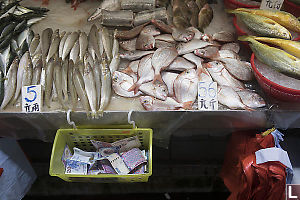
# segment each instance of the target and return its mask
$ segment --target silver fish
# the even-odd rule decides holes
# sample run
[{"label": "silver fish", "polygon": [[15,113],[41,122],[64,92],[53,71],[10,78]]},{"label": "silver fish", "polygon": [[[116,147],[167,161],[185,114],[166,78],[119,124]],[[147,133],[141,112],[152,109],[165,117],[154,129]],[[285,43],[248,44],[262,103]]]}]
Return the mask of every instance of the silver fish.
[{"label": "silver fish", "polygon": [[96,59],[95,63],[92,68],[93,69],[95,85],[96,87],[97,99],[96,97],[97,102],[97,106],[96,110],[97,108],[97,111],[100,105],[101,95],[101,64],[98,59],[97,61]]},{"label": "silver fish", "polygon": [[234,33],[225,31],[220,31],[220,32],[213,34],[212,39],[217,41],[224,42],[234,42],[236,39],[236,37]]},{"label": "silver fish", "polygon": [[68,90],[70,93],[71,101],[72,105],[71,110],[72,108],[73,112],[77,104],[78,100],[77,93],[74,85],[73,78],[74,64],[72,60],[70,62],[69,60],[68,73],[68,79],[67,77],[68,85]]},{"label": "silver fish", "polygon": [[117,31],[117,29],[115,29],[114,32],[114,36],[112,50],[112,57],[114,57],[118,55],[119,53],[119,43],[116,37]]},{"label": "silver fish", "polygon": [[230,50],[238,54],[240,50],[240,45],[237,43],[233,42],[231,43],[227,43],[223,45],[222,45],[220,50]]},{"label": "silver fish", "polygon": [[100,5],[95,11],[88,19],[88,21],[91,21],[99,18],[100,16],[101,18],[102,9],[108,10],[109,11],[113,11],[120,10],[121,8],[121,0],[105,0],[103,1],[102,1]]},{"label": "silver fish", "polygon": [[145,34],[153,36],[161,35],[159,34],[161,33],[159,29],[157,29],[154,25],[150,24],[152,25],[148,25],[143,28],[140,34]]},{"label": "silver fish", "polygon": [[235,77],[240,80],[247,81],[249,81],[253,79],[254,78],[251,66],[251,64],[247,62],[241,61],[235,59],[229,58],[221,58],[223,59],[218,59],[225,63],[225,66],[228,71]]},{"label": "silver fish", "polygon": [[147,55],[152,54],[155,52],[153,51],[143,51],[138,50],[134,51],[128,51],[121,53],[120,54],[120,58],[126,59],[129,60],[136,60],[141,58]]},{"label": "silver fish", "polygon": [[191,31],[188,31],[184,29],[181,29],[173,28],[172,37],[173,37],[175,41],[182,42],[186,42],[191,41],[194,37],[195,33]]},{"label": "silver fish", "polygon": [[162,72],[162,78],[168,89],[168,96],[173,97],[175,97],[174,90],[174,82],[178,75],[177,73],[167,72]]},{"label": "silver fish", "polygon": [[100,14],[101,16],[100,20],[100,24],[104,25],[105,26],[120,27],[118,26],[127,27],[131,27],[133,26],[134,14],[131,10],[123,10],[113,11],[109,11],[102,9]]},{"label": "silver fish", "polygon": [[61,39],[59,46],[59,58],[62,58],[64,46],[66,40],[69,36],[71,33],[72,32],[67,32]]},{"label": "silver fish", "polygon": [[137,93],[140,86],[144,83],[146,83],[152,81],[154,78],[154,70],[152,66],[152,55],[148,55],[144,57],[143,57],[139,63],[138,71],[138,75],[139,79],[138,80],[128,91],[135,91],[135,95]]},{"label": "silver fish", "polygon": [[191,107],[189,103],[179,103],[175,100],[173,98],[169,97],[164,101],[160,100],[150,96],[141,96],[140,98],[140,102],[145,109],[149,111],[154,111],[173,110],[177,110],[180,108],[190,109],[190,107]]},{"label": "silver fish", "polygon": [[85,88],[85,86],[83,78],[81,73],[80,73],[78,68],[75,68],[73,74],[73,80],[76,91],[80,99],[82,105],[85,110],[87,115],[89,116],[90,107],[87,95]]},{"label": "silver fish", "polygon": [[64,102],[67,102],[68,100],[68,76],[69,60],[67,59],[64,61],[62,61],[62,74],[61,72],[62,80],[62,90],[64,98]]},{"label": "silver fish", "polygon": [[203,48],[209,46],[210,46],[214,45],[208,42],[206,42],[202,40],[197,40],[195,39],[191,41],[186,43],[179,43],[177,46],[177,50],[179,55],[181,55],[193,52],[194,50]]},{"label": "silver fish", "polygon": [[251,108],[258,108],[266,106],[266,104],[263,98],[256,93],[250,90],[244,89],[246,90],[242,90],[238,91],[237,92],[241,99],[244,105]]},{"label": "silver fish", "polygon": [[205,65],[205,66],[214,80],[215,81],[219,84],[217,85],[223,85],[228,86],[234,88],[238,88],[242,89],[244,88],[244,84],[241,82],[237,80],[230,74],[222,63],[218,61],[213,61],[206,64]]},{"label": "silver fish", "polygon": [[60,41],[59,29],[58,31],[58,29],[56,30],[55,31],[52,36],[52,40],[50,45],[48,54],[46,60],[47,63],[53,55],[54,57],[54,55],[58,50],[59,45]]},{"label": "silver fish", "polygon": [[178,75],[174,82],[174,90],[175,96],[178,102],[184,103],[185,102],[190,102],[191,106],[195,101],[197,96],[198,89],[198,85],[199,79],[197,75],[196,70],[192,69],[188,69]]},{"label": "silver fish", "polygon": [[88,99],[92,113],[92,117],[94,118],[96,117],[97,101],[97,95],[96,86],[95,84],[93,70],[92,68],[89,64],[85,66],[84,71],[83,78]]},{"label": "silver fish", "polygon": [[131,10],[135,12],[137,12],[145,10],[150,10],[155,8],[156,2],[155,0],[142,0],[138,1],[134,0],[121,0],[121,9],[127,10]]},{"label": "silver fish", "polygon": [[168,94],[168,90],[166,85],[158,82],[152,83],[154,82],[147,82],[149,83],[145,83],[140,86],[139,89],[141,91],[147,95],[148,95],[152,96],[161,100],[166,100]]},{"label": "silver fish", "polygon": [[120,62],[120,56],[117,54],[118,55],[114,56],[110,64],[109,65],[110,72],[113,73],[117,70],[118,70]]},{"label": "silver fish", "polygon": [[14,96],[16,88],[17,82],[17,78],[18,62],[19,62],[18,58],[15,58],[9,69],[7,74],[7,78],[4,82],[4,98],[0,109],[3,110],[8,104]]},{"label": "silver fish", "polygon": [[251,109],[247,107],[247,106],[243,104],[240,97],[237,93],[233,88],[226,86],[221,86],[223,85],[219,86],[218,87],[218,99],[219,103],[228,107],[231,109],[242,109],[251,110]]},{"label": "silver fish", "polygon": [[172,36],[171,34],[164,34],[156,36],[155,37],[156,40],[160,40],[171,43],[176,43],[176,42]]},{"label": "silver fish", "polygon": [[47,65],[45,73],[46,77],[45,78],[45,95],[44,100],[45,104],[49,109],[50,107],[50,101],[53,85],[53,80],[54,68],[56,64],[57,60],[54,57],[50,59]]},{"label": "silver fish", "polygon": [[133,24],[135,25],[133,26],[137,26],[145,23],[148,22],[153,19],[165,21],[167,21],[167,12],[165,7],[160,7],[162,8],[155,8],[151,10],[146,10],[136,13]]},{"label": "silver fish", "polygon": [[50,28],[45,28],[47,29],[43,30],[41,38],[41,47],[43,63],[43,66],[47,66],[45,65],[46,63],[46,58],[48,54],[49,49],[51,44],[51,40],[53,32],[54,31]]},{"label": "silver fish", "polygon": [[40,35],[38,34],[36,34],[31,42],[29,46],[29,52],[31,56],[33,56],[40,42]]},{"label": "silver fish", "polygon": [[112,79],[112,87],[114,90],[114,92],[120,96],[131,98],[129,97],[136,97],[142,94],[140,91],[135,94],[134,95],[134,91],[127,91],[133,86],[134,82],[134,79],[130,76],[124,73],[117,71],[116,70],[113,74]]},{"label": "silver fish", "polygon": [[[93,59],[89,52],[86,52],[85,56],[84,54],[84,65],[87,65],[88,63],[92,66],[93,66],[95,61]],[[98,60],[97,58],[96,61]]]},{"label": "silver fish", "polygon": [[194,69],[196,66],[192,63],[181,57],[177,57],[167,68],[168,70],[183,71],[187,69]]},{"label": "silver fish", "polygon": [[104,47],[102,39],[102,26],[100,26],[97,31],[98,31],[98,35],[97,39],[98,37],[98,42],[100,53],[100,55],[102,55],[104,51]]},{"label": "silver fish", "polygon": [[193,27],[190,27],[185,30],[190,31],[195,33],[193,40],[194,39],[199,39],[199,40],[203,37],[203,33],[200,32],[197,28]]},{"label": "silver fish", "polygon": [[79,56],[80,60],[83,60],[88,47],[88,37],[85,32],[81,32],[79,36],[79,41],[80,51]]},{"label": "silver fish", "polygon": [[43,66],[42,59],[39,59],[35,64],[33,69],[33,73],[32,84],[35,85],[36,85],[40,84],[41,78],[42,68]]},{"label": "silver fish", "polygon": [[100,51],[98,43],[99,39],[98,41],[98,32],[97,28],[95,24],[93,24],[90,30],[88,37],[88,45],[89,47],[87,48],[93,48],[98,59],[100,59],[101,58]]},{"label": "silver fish", "polygon": [[137,38],[133,38],[133,39],[121,41],[119,43],[120,47],[125,50],[130,51],[135,51],[136,49],[136,44]]},{"label": "silver fish", "polygon": [[155,51],[152,57],[152,65],[155,73],[153,81],[154,82],[157,80],[163,83],[160,73],[160,72],[168,67],[175,59],[178,55],[177,50],[174,48],[160,48]]},{"label": "silver fish", "polygon": [[60,62],[56,62],[55,66],[54,67],[54,83],[58,99],[59,102],[62,106],[64,110],[68,110],[68,109],[65,105],[64,101],[63,100],[62,80],[62,69],[61,71],[62,65],[61,67]]},{"label": "silver fish", "polygon": [[70,52],[70,60],[73,60],[75,64],[76,62],[77,64],[77,61],[79,57],[80,49],[79,40],[77,40],[74,45]]},{"label": "silver fish", "polygon": [[74,32],[69,35],[68,36],[64,44],[62,55],[62,60],[64,61],[65,59],[69,54],[76,41],[77,41],[79,36],[78,33],[79,32]]},{"label": "silver fish", "polygon": [[177,46],[173,43],[166,42],[162,40],[155,40],[155,46],[157,49],[160,48],[172,47],[174,48]]},{"label": "silver fish", "polygon": [[100,114],[103,114],[104,110],[108,105],[110,101],[111,97],[111,76],[110,72],[109,67],[105,59],[103,59],[101,65],[101,79],[102,83],[101,88],[101,98],[99,110]]},{"label": "silver fish", "polygon": [[108,29],[106,27],[102,27],[102,39],[104,50],[107,56],[109,62],[111,61],[112,57],[112,41],[109,34]]},{"label": "silver fish", "polygon": [[40,21],[45,18],[44,15],[43,17],[39,17],[30,19],[27,21],[27,26],[29,27],[34,24]]},{"label": "silver fish", "polygon": [[26,29],[19,34],[17,38],[17,43],[19,47],[22,46],[23,43],[25,42],[28,35],[30,31],[29,32],[29,28]]},{"label": "silver fish", "polygon": [[155,46],[155,40],[153,36],[152,35],[144,34],[140,34],[137,39],[136,42],[136,49],[141,50],[150,50],[154,48]]}]

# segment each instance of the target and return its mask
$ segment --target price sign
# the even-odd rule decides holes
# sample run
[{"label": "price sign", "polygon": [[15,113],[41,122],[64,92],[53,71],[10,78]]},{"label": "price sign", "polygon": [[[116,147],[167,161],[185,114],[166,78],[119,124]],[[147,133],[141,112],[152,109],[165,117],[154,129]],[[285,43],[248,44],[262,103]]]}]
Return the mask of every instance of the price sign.
[{"label": "price sign", "polygon": [[275,10],[280,10],[284,1],[285,0],[262,0],[260,7],[260,9]]},{"label": "price sign", "polygon": [[217,83],[215,82],[199,82],[198,85],[198,109],[201,110],[218,110],[217,90]]},{"label": "price sign", "polygon": [[41,85],[32,85],[28,86],[23,86],[22,89],[22,111],[28,113],[41,112],[42,100],[41,102],[42,98],[41,99],[42,90]]}]

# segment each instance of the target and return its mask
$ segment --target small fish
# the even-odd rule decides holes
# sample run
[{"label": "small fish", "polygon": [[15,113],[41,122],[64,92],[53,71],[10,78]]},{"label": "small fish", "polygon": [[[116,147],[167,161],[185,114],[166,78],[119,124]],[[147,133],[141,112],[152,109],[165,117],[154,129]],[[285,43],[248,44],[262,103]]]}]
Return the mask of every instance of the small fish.
[{"label": "small fish", "polygon": [[47,54],[46,62],[48,62],[53,55],[54,57],[54,55],[58,50],[59,45],[60,41],[60,39],[59,30],[57,30],[59,29],[55,30],[52,36],[52,40],[50,45],[48,55]]},{"label": "small fish", "polygon": [[300,58],[300,43],[299,41],[295,41],[280,39],[276,38],[258,37],[253,38],[258,41],[264,42],[268,43],[273,44],[280,47],[287,52],[299,58]]},{"label": "small fish", "polygon": [[181,71],[185,71],[187,69],[194,69],[196,66],[192,63],[188,61],[184,58],[180,57],[178,57],[166,68],[169,70]]},{"label": "small fish", "polygon": [[85,110],[87,115],[89,116],[90,107],[87,94],[86,91],[83,77],[81,73],[80,73],[78,68],[75,68],[73,74],[73,78],[74,86],[79,97],[82,105]]},{"label": "small fish", "polygon": [[220,50],[230,50],[238,54],[240,50],[240,45],[237,43],[233,42],[231,43],[227,43],[221,46]]},{"label": "small fish", "polygon": [[155,39],[152,35],[144,34],[141,33],[138,37],[136,41],[136,49],[141,50],[150,50],[154,48],[155,46]]},{"label": "small fish", "polygon": [[80,49],[79,40],[77,40],[72,48],[70,52],[69,59],[74,61],[74,63],[77,63],[77,61],[79,57]]},{"label": "small fish", "polygon": [[179,55],[183,55],[189,53],[190,53],[196,50],[196,49],[200,49],[208,46],[212,46],[214,45],[208,42],[206,42],[202,40],[197,40],[195,39],[191,41],[186,43],[179,43],[176,48],[177,50]]},{"label": "small fish", "polygon": [[172,36],[171,34],[162,34],[155,37],[156,40],[166,41],[164,42],[174,43],[175,45],[176,42]]},{"label": "small fish", "polygon": [[136,49],[136,44],[137,38],[135,38],[128,40],[120,41],[119,44],[121,48],[127,51],[135,51]]},{"label": "small fish", "polygon": [[173,30],[172,27],[166,24],[162,21],[160,20],[152,19],[151,22],[153,25],[157,27],[157,28],[165,33],[167,33],[172,34]]},{"label": "small fish", "polygon": [[174,82],[178,75],[177,73],[167,72],[162,72],[162,79],[166,85],[168,90],[168,96],[173,97],[175,96],[174,91]]},{"label": "small fish", "polygon": [[4,75],[6,75],[9,69],[9,68],[15,57],[16,56],[11,49],[11,47],[9,44],[8,46],[4,51],[0,53],[1,63],[0,67],[2,72],[3,72]]},{"label": "small fish", "polygon": [[70,61],[69,62],[68,71],[68,75],[67,79],[68,83],[68,90],[70,93],[72,107],[71,108],[74,112],[74,110],[76,107],[78,101],[78,97],[77,94],[73,80],[74,70],[75,70],[74,68],[74,64],[72,60]]},{"label": "small fish", "polygon": [[176,47],[176,44],[163,41],[164,40],[155,40],[155,46],[157,49],[160,48],[165,48],[169,47],[174,48]]},{"label": "small fish", "polygon": [[37,48],[40,42],[40,35],[38,34],[36,34],[33,39],[31,43],[30,42],[29,51],[30,55],[33,56],[35,51],[36,51]]},{"label": "small fish", "polygon": [[186,29],[181,29],[173,28],[172,34],[172,38],[173,37],[175,41],[182,42],[187,42],[193,39],[195,34],[194,32],[185,30]]},{"label": "small fish", "polygon": [[257,41],[252,37],[248,36],[245,37],[239,37],[240,42],[241,41],[245,41],[249,42],[249,44],[256,57],[263,63],[269,66],[277,71],[289,76],[300,79],[300,59],[297,58],[289,54],[282,50],[272,47],[270,47]]},{"label": "small fish", "polygon": [[161,100],[166,100],[168,92],[167,86],[163,83],[155,82],[156,83],[150,82],[142,84],[139,88],[139,90],[147,95],[149,95]]},{"label": "small fish", "polygon": [[152,25],[148,25],[143,28],[140,34],[145,34],[153,36],[161,35],[159,34],[161,33],[159,29],[157,29],[154,25],[150,24]]},{"label": "small fish", "polygon": [[62,65],[61,67],[60,62],[56,62],[55,66],[54,67],[54,83],[58,99],[59,102],[62,106],[64,110],[68,110],[68,109],[65,105],[64,101],[63,100],[62,80],[62,69],[61,71]]},{"label": "small fish", "polygon": [[16,25],[12,33],[16,36],[22,32],[27,28],[27,22],[28,21],[24,20],[22,21]]},{"label": "small fish", "polygon": [[228,86],[233,88],[242,89],[245,87],[243,83],[237,80],[230,74],[222,63],[218,61],[214,61],[204,64],[204,67],[208,70],[214,81],[215,81],[219,84],[218,85],[224,86]]},{"label": "small fish", "polygon": [[219,103],[228,107],[231,109],[241,109],[252,110],[252,109],[247,107],[247,106],[243,104],[240,97],[236,91],[232,88],[227,86],[219,85],[218,88],[218,99]]},{"label": "small fish", "polygon": [[101,65],[99,60],[96,60],[94,64],[92,66],[93,73],[94,75],[94,79],[96,90],[97,95],[96,98],[97,105],[96,109],[98,110],[100,105],[101,95]]},{"label": "small fish", "polygon": [[274,10],[266,10],[254,9],[238,8],[237,11],[241,11],[251,13],[257,15],[263,16],[271,19],[275,21],[281,25],[287,28],[292,31],[300,33],[300,22],[296,17],[291,14],[287,12]]},{"label": "small fish", "polygon": [[103,55],[104,51],[104,48],[102,38],[102,33],[103,35],[102,31],[102,27],[101,25],[98,29],[98,42],[100,53],[100,55]]},{"label": "small fish", "polygon": [[111,75],[108,64],[107,63],[105,59],[103,59],[101,65],[101,79],[102,83],[101,90],[101,98],[99,110],[100,114],[103,114],[104,110],[108,105],[110,101],[111,97]]},{"label": "small fish", "polygon": [[139,79],[138,80],[132,87],[127,90],[130,91],[134,91],[135,95],[138,91],[140,86],[144,83],[146,83],[152,81],[154,78],[154,70],[152,66],[152,55],[148,55],[144,57],[143,57],[139,63],[138,70],[138,75]]},{"label": "small fish", "polygon": [[89,64],[85,66],[84,71],[83,78],[85,86],[85,88],[88,99],[91,109],[92,113],[92,117],[94,117],[96,116],[97,102],[97,96],[96,85],[94,79],[94,75],[92,67]]},{"label": "small fish", "polygon": [[35,64],[33,70],[32,86],[33,85],[39,85],[41,81],[41,77],[42,69],[43,65],[41,55],[40,58]]},{"label": "small fish", "polygon": [[129,60],[136,60],[141,58],[147,55],[152,54],[155,52],[153,51],[143,51],[138,50],[134,51],[128,51],[121,53],[120,54],[120,58],[126,59]]},{"label": "small fish", "polygon": [[174,48],[160,48],[155,51],[152,57],[152,64],[154,71],[154,77],[153,82],[155,82],[157,80],[163,83],[160,73],[163,70],[169,66],[175,59],[178,55],[178,53],[176,49]]},{"label": "small fish", "polygon": [[196,70],[192,69],[188,69],[178,75],[174,82],[174,91],[177,101],[181,103],[190,102],[190,105],[192,105],[195,101],[197,97],[198,89],[198,85],[199,79],[197,75]]},{"label": "small fish", "polygon": [[130,76],[124,73],[117,71],[116,70],[113,74],[112,79],[112,87],[117,95],[124,97],[130,98],[132,97],[136,97],[142,94],[140,91],[135,94],[134,95],[134,91],[127,91],[133,86],[134,82],[134,79]]},{"label": "small fish", "polygon": [[251,108],[260,108],[266,106],[266,104],[263,98],[256,93],[250,90],[245,89],[243,90],[237,91],[237,92],[241,99],[244,105]]},{"label": "small fish", "polygon": [[106,27],[102,27],[102,39],[104,50],[108,59],[109,63],[111,61],[112,57],[112,41],[109,34],[108,29]]},{"label": "small fish", "polygon": [[[98,59],[100,59],[101,58],[100,51],[98,43],[99,39],[98,38],[98,30],[95,24],[93,24],[88,35],[88,46],[89,50],[91,47],[94,51]],[[76,63],[75,61],[74,63]]]},{"label": "small fish", "polygon": [[224,63],[227,70],[236,78],[243,81],[249,81],[253,79],[254,77],[250,63],[231,58],[221,58],[220,60]]},{"label": "small fish", "polygon": [[35,35],[33,31],[31,30],[30,29],[26,38],[26,42],[30,45]]},{"label": "small fish", "polygon": [[62,55],[62,60],[64,61],[67,56],[68,56],[76,41],[78,40],[79,36],[78,32],[73,32],[69,35],[68,36],[64,44]]},{"label": "small fish", "polygon": [[131,10],[123,10],[113,11],[101,10],[101,14],[100,23],[101,24],[105,26],[118,27],[131,27],[133,26],[134,14]]},{"label": "small fish", "polygon": [[47,28],[43,30],[41,38],[41,47],[43,63],[43,66],[46,66],[46,60],[48,53],[51,43],[52,33],[53,35],[53,30],[51,28]]},{"label": "small fish", "polygon": [[45,18],[45,16],[40,16],[42,17],[38,17],[30,19],[27,21],[27,26],[30,26],[35,24]]},{"label": "small fish", "polygon": [[13,23],[8,24],[3,30],[0,36],[0,40],[3,40],[1,39],[7,36],[7,35],[13,33],[14,28],[18,25],[17,24],[16,22],[11,22]]},{"label": "small fish", "polygon": [[148,22],[153,19],[158,20],[167,21],[167,12],[165,7],[161,7],[159,8],[155,8],[151,10],[146,10],[136,13],[134,20],[134,26],[137,26],[142,24]]},{"label": "small fish", "polygon": [[262,16],[253,14],[246,12],[236,10],[232,10],[227,12],[237,15],[240,20],[245,24],[250,31],[252,31],[261,36],[276,37],[284,39],[291,39],[291,33],[284,27],[275,21],[269,18]]},{"label": "small fish", "polygon": [[4,89],[5,87],[4,94],[4,98],[2,102],[1,107],[0,109],[3,110],[8,104],[11,101],[14,96],[16,88],[17,83],[17,79],[18,63],[19,62],[18,58],[15,58],[9,69],[6,77],[8,78],[4,81]]},{"label": "small fish", "polygon": [[112,49],[112,57],[114,57],[118,55],[119,53],[119,43],[117,39],[116,40],[117,29],[115,29],[114,32],[113,42]]},{"label": "small fish", "polygon": [[54,57],[50,59],[47,65],[45,73],[46,76],[45,81],[45,93],[44,98],[45,104],[49,109],[50,107],[50,100],[52,92],[53,86],[54,66],[55,67],[57,61]]},{"label": "small fish", "polygon": [[173,110],[177,110],[181,108],[187,109],[191,109],[191,107],[190,102],[184,103],[179,103],[175,100],[173,98],[169,97],[164,101],[160,100],[150,96],[141,96],[140,98],[140,102],[145,109],[149,111],[156,111]]},{"label": "small fish", "polygon": [[114,56],[110,64],[109,65],[110,72],[113,73],[117,70],[118,70],[120,62],[120,57],[121,56],[117,55],[115,56]]},{"label": "small fish", "polygon": [[121,8],[121,0],[105,0],[103,1],[102,1],[100,5],[95,11],[88,19],[88,21],[91,21],[99,18],[100,16],[101,18],[102,9],[108,10],[109,11],[113,11],[120,10]]},{"label": "small fish", "polygon": [[203,36],[204,34],[200,32],[197,28],[193,27],[190,27],[185,30],[190,31],[195,33],[193,34],[195,34],[193,39],[195,39],[200,40]]},{"label": "small fish", "polygon": [[149,22],[148,22],[146,23],[145,23],[127,31],[118,31],[115,36],[117,39],[121,39],[128,40],[134,38],[142,31],[145,26],[149,24]]},{"label": "small fish", "polygon": [[217,47],[213,46],[206,46],[208,47],[201,48],[194,50],[194,54],[200,57],[205,58],[211,58],[209,59],[215,58],[220,56],[219,53],[219,49]]},{"label": "small fish", "polygon": [[138,1],[134,0],[121,0],[121,9],[127,10],[131,10],[135,12],[137,12],[145,10],[150,10],[154,9],[156,5],[156,1],[154,0],[142,0]]},{"label": "small fish", "polygon": [[64,102],[67,102],[68,100],[68,76],[69,60],[67,59],[64,61],[62,61],[62,67],[61,71],[62,81],[62,90],[64,98],[63,97]]},{"label": "small fish", "polygon": [[208,26],[212,20],[213,18],[213,9],[208,5],[210,4],[205,4],[201,9],[198,15],[198,27],[201,31],[202,30]]},{"label": "small fish", "polygon": [[10,34],[8,35],[4,38],[2,42],[0,42],[0,52],[4,50],[6,48],[7,48],[11,41],[12,37],[12,35]]},{"label": "small fish", "polygon": [[61,38],[59,46],[59,58],[62,58],[64,46],[66,40],[69,36],[71,33],[72,32],[68,32]]},{"label": "small fish", "polygon": [[79,59],[82,61],[84,58],[85,53],[86,53],[88,46],[88,37],[85,32],[81,32],[79,36],[79,44],[80,48]]},{"label": "small fish", "polygon": [[234,33],[225,31],[221,31],[217,33],[215,33],[213,34],[212,39],[217,41],[224,42],[234,42],[236,39],[236,37]]}]

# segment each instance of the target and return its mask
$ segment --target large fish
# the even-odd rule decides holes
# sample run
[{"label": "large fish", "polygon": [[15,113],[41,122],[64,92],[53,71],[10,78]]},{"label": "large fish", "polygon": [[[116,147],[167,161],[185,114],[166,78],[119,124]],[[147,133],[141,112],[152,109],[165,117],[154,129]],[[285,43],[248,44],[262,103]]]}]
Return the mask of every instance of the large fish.
[{"label": "large fish", "polygon": [[153,82],[155,82],[157,80],[163,83],[160,73],[163,70],[169,66],[175,59],[178,55],[178,53],[176,49],[167,47],[168,48],[163,48],[157,49],[154,53],[152,57],[152,64],[154,71],[154,77]]},{"label": "large fish", "polygon": [[149,82],[141,85],[139,89],[141,91],[147,95],[149,95],[161,100],[166,100],[166,99],[168,95],[168,91],[167,87],[163,82],[163,84],[158,82],[152,83],[154,82]]},{"label": "large fish", "polygon": [[214,45],[210,43],[202,40],[197,40],[195,39],[191,41],[186,43],[179,43],[176,48],[177,48],[178,54],[181,55],[193,52],[194,50],[203,48],[208,46],[212,46]]},{"label": "large fish", "polygon": [[104,59],[103,58],[101,65],[101,79],[102,83],[101,88],[101,99],[100,104],[99,111],[101,115],[103,114],[104,110],[108,105],[110,101],[111,97],[111,83],[112,85],[111,78],[111,74],[109,68],[109,67],[106,60]]},{"label": "large fish", "polygon": [[134,18],[134,13],[130,10],[123,10],[113,11],[101,10],[101,14],[100,23],[105,26],[118,27],[132,27]]},{"label": "large fish", "polygon": [[287,39],[291,39],[291,33],[284,27],[279,24],[275,21],[271,19],[266,17],[253,14],[246,12],[236,10],[227,11],[230,13],[235,14],[236,14],[241,21],[246,25],[248,29],[252,31],[261,36],[278,37],[278,38]]},{"label": "large fish", "polygon": [[178,75],[174,82],[174,91],[177,101],[181,103],[190,102],[190,105],[192,105],[195,101],[197,97],[198,87],[198,85],[199,79],[195,69],[188,69]]},{"label": "large fish", "polygon": [[155,8],[156,2],[155,0],[142,0],[138,1],[134,0],[121,0],[121,9],[127,10],[131,10],[135,12],[137,12],[145,10],[150,10]]},{"label": "large fish", "polygon": [[148,22],[153,19],[165,21],[167,21],[167,12],[165,7],[159,7],[161,8],[157,8],[150,10],[146,10],[136,13],[135,17],[134,18],[134,26],[137,26],[144,23]]},{"label": "large fish", "polygon": [[174,82],[178,75],[177,73],[167,72],[162,72],[162,78],[167,87],[168,91],[168,96],[173,97],[175,96],[174,91]]},{"label": "large fish", "polygon": [[4,83],[4,87],[5,89],[4,94],[4,98],[2,102],[1,107],[0,109],[2,110],[6,107],[13,97],[14,96],[17,83],[17,78],[18,62],[19,62],[18,58],[15,58],[15,59],[11,65],[7,74],[7,78]]},{"label": "large fish", "polygon": [[83,79],[84,81],[86,94],[87,94],[88,99],[92,113],[92,117],[94,118],[96,117],[97,101],[97,94],[96,87],[93,70],[91,66],[88,64],[87,64],[84,69]]},{"label": "large fish", "polygon": [[154,111],[173,110],[177,110],[181,108],[187,109],[191,109],[191,106],[189,102],[185,103],[179,103],[175,100],[173,98],[169,97],[164,101],[160,100],[150,96],[141,96],[140,98],[140,102],[145,109],[149,111]]},{"label": "large fish", "polygon": [[141,95],[141,93],[140,91],[135,94],[134,95],[134,91],[128,91],[128,89],[132,87],[134,83],[134,79],[130,76],[124,73],[117,71],[116,70],[113,74],[112,79],[112,86],[116,94],[120,95],[118,96],[129,97],[136,97],[140,95]]},{"label": "large fish", "polygon": [[102,9],[108,10],[109,11],[113,11],[120,10],[121,8],[121,0],[106,0],[102,1],[100,5],[88,19],[88,21],[91,21],[99,18],[100,16],[101,18]]},{"label": "large fish", "polygon": [[241,41],[245,41],[249,42],[249,44],[256,57],[263,63],[280,72],[289,76],[300,79],[300,59],[297,58],[289,54],[282,50],[272,47],[270,47],[257,41],[252,37],[248,36],[244,36],[246,37],[239,37],[240,42]]}]

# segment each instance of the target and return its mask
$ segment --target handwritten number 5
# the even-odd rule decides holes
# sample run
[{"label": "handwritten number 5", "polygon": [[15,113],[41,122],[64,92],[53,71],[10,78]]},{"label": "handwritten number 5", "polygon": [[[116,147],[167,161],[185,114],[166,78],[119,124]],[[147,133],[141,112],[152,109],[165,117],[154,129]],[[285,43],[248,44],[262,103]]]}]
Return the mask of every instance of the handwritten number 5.
[{"label": "handwritten number 5", "polygon": [[35,86],[29,86],[31,87],[27,87],[27,93],[30,94],[28,93],[33,93],[34,95],[33,99],[28,99],[26,96],[25,99],[27,102],[32,102],[36,100],[37,96],[37,95],[36,91],[30,89],[37,87]]}]

